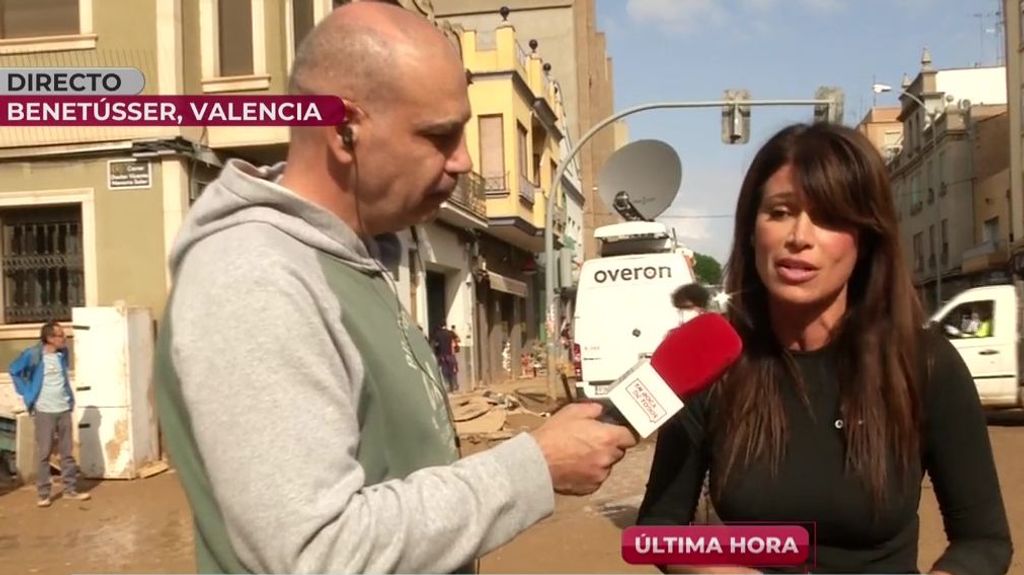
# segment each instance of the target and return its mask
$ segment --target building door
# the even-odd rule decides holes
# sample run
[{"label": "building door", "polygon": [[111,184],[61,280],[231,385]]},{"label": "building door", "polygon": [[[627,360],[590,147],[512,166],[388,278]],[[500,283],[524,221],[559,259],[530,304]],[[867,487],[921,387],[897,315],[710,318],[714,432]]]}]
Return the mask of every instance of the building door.
[{"label": "building door", "polygon": [[428,324],[426,327],[428,330],[428,334],[432,335],[437,328],[446,325],[447,310],[446,301],[446,276],[442,273],[431,271],[426,271],[426,278],[427,314]]}]

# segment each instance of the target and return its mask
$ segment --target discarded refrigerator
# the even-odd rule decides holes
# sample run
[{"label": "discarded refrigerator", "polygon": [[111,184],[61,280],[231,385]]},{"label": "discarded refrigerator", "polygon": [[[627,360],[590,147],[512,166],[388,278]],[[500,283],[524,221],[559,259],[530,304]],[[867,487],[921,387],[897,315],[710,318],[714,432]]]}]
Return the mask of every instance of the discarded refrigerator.
[{"label": "discarded refrigerator", "polygon": [[72,377],[75,394],[74,427],[79,466],[86,477],[109,479],[135,479],[143,467],[160,459],[158,427],[151,392],[155,337],[152,316],[148,308],[115,305],[108,307],[81,307],[73,309]]}]

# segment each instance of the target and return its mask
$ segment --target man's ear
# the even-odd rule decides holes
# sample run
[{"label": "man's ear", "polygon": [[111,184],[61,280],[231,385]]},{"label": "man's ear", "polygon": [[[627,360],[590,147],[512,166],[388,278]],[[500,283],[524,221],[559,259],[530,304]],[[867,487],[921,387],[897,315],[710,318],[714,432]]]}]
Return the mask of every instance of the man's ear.
[{"label": "man's ear", "polygon": [[364,115],[360,109],[347,100],[344,100],[345,110],[345,118],[343,123],[334,127],[335,136],[331,138],[329,146],[341,164],[348,164],[354,161],[358,138],[359,127]]}]

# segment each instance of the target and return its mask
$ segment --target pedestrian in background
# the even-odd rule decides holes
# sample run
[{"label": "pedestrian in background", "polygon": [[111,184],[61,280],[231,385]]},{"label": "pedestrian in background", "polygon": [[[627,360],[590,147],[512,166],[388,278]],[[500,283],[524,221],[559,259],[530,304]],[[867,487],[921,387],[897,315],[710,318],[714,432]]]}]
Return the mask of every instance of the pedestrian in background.
[{"label": "pedestrian in background", "polygon": [[77,491],[77,479],[78,467],[73,455],[72,413],[74,406],[74,397],[68,374],[69,363],[65,332],[57,321],[52,320],[45,323],[40,330],[40,341],[22,352],[8,367],[17,392],[23,399],[26,408],[33,419],[38,467],[36,481],[39,507],[49,507],[51,503],[51,488],[50,455],[56,445],[60,458],[63,486],[62,498],[73,500],[89,500],[91,495]]}]

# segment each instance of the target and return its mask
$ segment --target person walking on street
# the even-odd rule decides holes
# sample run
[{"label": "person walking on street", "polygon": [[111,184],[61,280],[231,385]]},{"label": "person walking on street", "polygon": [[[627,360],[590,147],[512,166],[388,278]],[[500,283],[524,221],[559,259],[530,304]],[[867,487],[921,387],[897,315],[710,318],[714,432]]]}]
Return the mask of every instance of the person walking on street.
[{"label": "person walking on street", "polygon": [[389,271],[404,251],[396,233],[434,219],[471,165],[463,128],[471,118],[466,71],[455,47],[429,20],[387,2],[354,2],[332,10],[297,48],[289,80],[289,93],[335,95],[345,103],[346,119],[338,126],[292,126],[286,163],[262,167],[232,158],[189,210],[169,257],[173,286],[163,317],[156,356],[156,404],[167,448],[193,512],[198,573],[443,573],[476,571],[475,561],[553,513],[556,493],[583,495],[594,492],[637,439],[627,428],[598,421],[603,409],[595,403],[562,407],[533,432],[524,432],[485,451],[460,457],[451,408],[432,348],[404,307]]},{"label": "person walking on street", "polygon": [[68,353],[63,327],[56,321],[51,320],[43,325],[40,332],[40,342],[24,350],[8,367],[17,392],[23,399],[26,409],[33,418],[38,464],[36,481],[39,507],[49,507],[51,503],[51,487],[50,456],[56,443],[60,459],[63,483],[63,498],[71,500],[89,500],[91,495],[77,491],[77,464],[72,453],[72,411],[74,407],[74,397],[68,374]]},{"label": "person walking on street", "polygon": [[438,325],[434,332],[432,339],[432,343],[436,357],[448,390],[450,392],[454,392],[458,390],[457,375],[457,362],[455,354],[455,340],[456,336],[454,331],[449,330],[443,325]]}]

